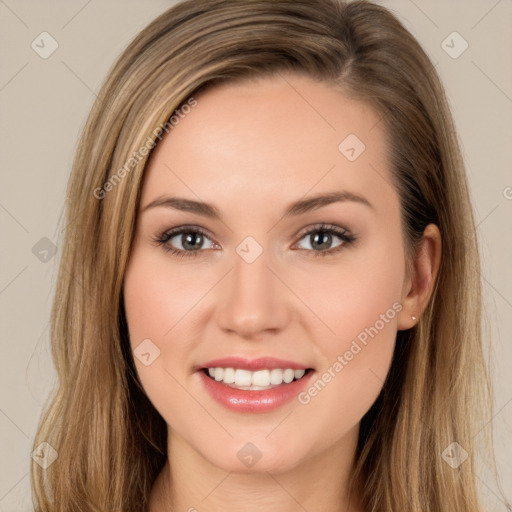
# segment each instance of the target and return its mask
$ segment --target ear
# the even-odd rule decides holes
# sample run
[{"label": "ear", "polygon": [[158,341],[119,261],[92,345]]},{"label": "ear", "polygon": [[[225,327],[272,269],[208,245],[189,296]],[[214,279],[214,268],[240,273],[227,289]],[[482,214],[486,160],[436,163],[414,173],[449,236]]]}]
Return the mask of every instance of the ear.
[{"label": "ear", "polygon": [[[438,273],[441,259],[441,235],[438,227],[434,224],[429,224],[425,229],[417,250],[406,276],[402,290],[402,295],[401,299],[402,309],[398,316],[398,330],[404,330],[412,328],[417,322],[419,318],[424,311],[432,294]],[[411,317],[416,317],[416,321]]]}]

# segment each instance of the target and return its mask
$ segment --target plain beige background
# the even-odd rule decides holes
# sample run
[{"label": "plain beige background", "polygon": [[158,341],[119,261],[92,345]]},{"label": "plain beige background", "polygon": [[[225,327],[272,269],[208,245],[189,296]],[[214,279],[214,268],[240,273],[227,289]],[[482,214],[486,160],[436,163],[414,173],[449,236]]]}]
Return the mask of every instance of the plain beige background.
[{"label": "plain beige background", "polygon": [[[1,230],[0,305],[1,316],[0,395],[0,512],[31,511],[29,469],[32,443],[41,407],[56,380],[50,355],[48,323],[63,227],[60,221],[67,178],[79,134],[100,85],[112,63],[133,36],[151,20],[175,2],[158,0],[139,1],[63,0],[56,1],[0,0],[0,119],[1,161],[0,214]],[[505,494],[512,501],[512,346],[511,342],[512,322],[512,122],[512,0],[467,1],[381,0],[382,4],[392,9],[421,43],[437,67],[446,88],[459,131],[468,172],[480,238],[483,263],[482,275],[492,344],[491,363],[496,390],[496,415],[484,428],[495,430],[498,462]],[[476,473],[488,501],[488,511],[507,510],[483,470]],[[30,46],[45,37],[45,51],[51,49],[49,36],[39,36],[46,30],[59,46],[52,55],[44,59]],[[58,254],[51,255],[54,244]]]}]

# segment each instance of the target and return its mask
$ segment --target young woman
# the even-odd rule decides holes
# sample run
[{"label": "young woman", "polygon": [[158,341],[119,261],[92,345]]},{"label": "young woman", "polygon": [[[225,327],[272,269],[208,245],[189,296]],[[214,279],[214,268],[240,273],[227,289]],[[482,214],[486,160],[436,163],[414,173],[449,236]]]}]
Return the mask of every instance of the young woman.
[{"label": "young woman", "polygon": [[482,510],[475,482],[475,439],[490,406],[480,330],[481,306],[477,242],[465,173],[450,112],[436,71],[415,39],[388,10],[366,1],[290,0],[198,0],[178,3],[145,28],[120,57],[99,93],[79,145],[68,190],[66,235],[52,318],[52,342],[60,386],[43,416],[34,447],[53,454],[51,464],[33,464],[32,477],[37,511],[243,511],[462,512]]}]

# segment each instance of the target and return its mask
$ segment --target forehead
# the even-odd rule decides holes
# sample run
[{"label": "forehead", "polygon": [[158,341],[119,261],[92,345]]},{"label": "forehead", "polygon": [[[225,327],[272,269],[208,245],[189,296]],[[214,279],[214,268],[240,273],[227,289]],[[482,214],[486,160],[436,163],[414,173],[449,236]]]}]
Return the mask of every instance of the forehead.
[{"label": "forehead", "polygon": [[306,195],[343,190],[363,195],[376,204],[385,203],[387,194],[394,194],[389,173],[383,124],[379,122],[380,116],[368,104],[348,98],[338,89],[302,76],[288,75],[218,85],[196,96],[197,105],[181,117],[179,122],[158,144],[146,169],[141,207],[164,193],[208,201],[222,208],[232,204],[247,211],[260,211],[262,206],[271,208],[274,202],[290,202]]}]

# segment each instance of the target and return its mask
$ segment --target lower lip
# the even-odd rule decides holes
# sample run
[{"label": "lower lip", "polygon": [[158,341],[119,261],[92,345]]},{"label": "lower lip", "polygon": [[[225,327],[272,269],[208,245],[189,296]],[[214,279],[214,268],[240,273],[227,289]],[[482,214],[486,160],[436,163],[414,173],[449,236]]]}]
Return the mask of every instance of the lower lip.
[{"label": "lower lip", "polygon": [[236,389],[215,380],[207,376],[204,371],[198,371],[206,389],[215,401],[227,408],[239,412],[247,412],[254,413],[271,411],[281,406],[290,401],[294,398],[306,387],[314,372],[310,371],[300,379],[287,384],[283,384],[267,390],[257,390],[253,391]]}]

